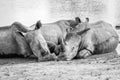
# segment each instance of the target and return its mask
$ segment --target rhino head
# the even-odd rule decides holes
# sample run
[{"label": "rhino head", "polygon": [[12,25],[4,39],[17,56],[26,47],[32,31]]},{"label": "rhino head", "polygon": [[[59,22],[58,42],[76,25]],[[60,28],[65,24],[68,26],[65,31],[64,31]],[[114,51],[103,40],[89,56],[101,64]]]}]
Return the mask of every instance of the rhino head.
[{"label": "rhino head", "polygon": [[[67,60],[71,60],[72,59],[77,55],[80,43],[82,40],[82,36],[81,38],[82,34],[83,34],[87,32],[87,31],[91,29],[87,27],[83,24],[79,24],[76,28],[71,31],[72,30],[67,30],[67,34],[64,41],[65,43],[65,50],[64,54]],[[68,31],[69,31],[69,32],[68,33]]]},{"label": "rhino head", "polygon": [[21,32],[21,33],[24,37],[31,48],[33,52],[36,56],[40,53],[42,54],[46,53],[44,54],[50,53],[49,49],[48,49],[46,41],[42,35],[41,32],[40,28],[41,26],[41,22],[39,21],[37,21],[36,25],[35,30],[31,30],[26,32],[27,33]]}]

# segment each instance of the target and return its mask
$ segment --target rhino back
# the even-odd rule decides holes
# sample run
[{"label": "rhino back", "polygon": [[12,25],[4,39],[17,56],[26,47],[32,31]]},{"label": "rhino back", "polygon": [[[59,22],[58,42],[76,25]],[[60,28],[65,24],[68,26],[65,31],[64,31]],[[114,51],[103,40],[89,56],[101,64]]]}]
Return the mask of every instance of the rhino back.
[{"label": "rhino back", "polygon": [[3,52],[4,54],[15,53],[17,52],[15,48],[17,47],[16,43],[12,35],[12,31],[10,27],[0,27],[0,51],[1,55]]},{"label": "rhino back", "polygon": [[[95,35],[98,44],[99,43],[99,44],[105,42],[107,40],[111,38],[114,37],[114,38],[118,38],[118,35],[117,32],[114,29],[111,24],[102,21],[97,24],[96,24],[90,27],[93,27],[91,30],[93,31],[93,35]],[[95,40],[93,39],[93,40]],[[94,37],[93,37],[94,38]]]},{"label": "rhino back", "polygon": [[96,29],[101,29],[107,32],[110,32],[111,34],[111,36],[118,37],[118,36],[115,30],[112,25],[106,22],[102,21],[98,21],[98,22],[91,24],[90,25],[91,28]]},{"label": "rhino back", "polygon": [[59,40],[57,39],[63,35],[61,34],[63,34],[61,29],[59,25],[54,23],[50,23],[52,24],[42,24],[44,25],[40,28],[41,30],[41,32],[46,41],[50,41],[55,43],[59,43],[57,41]]}]

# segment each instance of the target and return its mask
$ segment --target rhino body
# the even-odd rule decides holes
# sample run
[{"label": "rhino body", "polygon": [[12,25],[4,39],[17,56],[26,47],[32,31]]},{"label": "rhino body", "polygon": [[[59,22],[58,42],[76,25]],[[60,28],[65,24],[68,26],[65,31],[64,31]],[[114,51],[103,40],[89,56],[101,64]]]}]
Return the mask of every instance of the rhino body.
[{"label": "rhino body", "polygon": [[[68,61],[69,60],[70,60],[76,57],[79,58],[85,58],[91,55],[96,54],[108,53],[114,51],[116,48],[118,44],[119,40],[119,38],[116,32],[113,28],[112,25],[103,21],[99,21],[95,23],[81,23],[77,26],[76,27],[76,28],[66,35],[71,35],[67,41],[66,39],[67,46],[66,44],[67,50],[65,54],[65,55]],[[82,31],[86,29],[90,29],[89,30],[82,34],[78,34]],[[72,46],[69,45],[73,44],[72,45]],[[71,43],[74,42],[76,43]],[[78,45],[79,43],[79,47]],[[78,37],[75,37],[76,36]]]},{"label": "rhino body", "polygon": [[13,54],[22,55],[26,57],[26,56],[30,56],[28,55],[33,53],[32,52],[24,37],[19,33],[16,31],[21,31],[25,32],[29,31],[25,28],[25,26],[18,22],[14,22],[12,25],[8,26],[0,27],[0,54],[2,55],[6,55]]}]

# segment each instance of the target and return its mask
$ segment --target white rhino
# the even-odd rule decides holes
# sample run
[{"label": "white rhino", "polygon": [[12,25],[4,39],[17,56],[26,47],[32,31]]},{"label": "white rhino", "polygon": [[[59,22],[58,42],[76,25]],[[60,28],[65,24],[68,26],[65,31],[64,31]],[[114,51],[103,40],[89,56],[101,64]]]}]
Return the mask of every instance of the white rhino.
[{"label": "white rhino", "polygon": [[[103,21],[97,21],[99,22],[91,23],[83,22],[76,26],[76,28],[75,28],[69,32],[68,33],[65,39],[65,45],[66,43],[65,47],[66,51],[65,51],[64,55],[67,60],[71,60],[76,57],[77,58],[85,58],[91,55],[96,54],[108,53],[114,51],[116,48],[118,44],[119,40],[119,38],[116,32],[113,28],[112,25]],[[80,33],[83,32],[82,34]]]}]

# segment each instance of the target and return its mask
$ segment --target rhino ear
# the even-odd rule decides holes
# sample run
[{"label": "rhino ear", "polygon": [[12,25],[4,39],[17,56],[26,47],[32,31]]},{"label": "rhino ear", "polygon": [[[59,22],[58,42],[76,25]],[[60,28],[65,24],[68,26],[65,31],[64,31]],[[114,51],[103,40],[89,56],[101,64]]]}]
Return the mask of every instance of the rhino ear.
[{"label": "rhino ear", "polygon": [[89,18],[87,17],[86,16],[86,21],[84,21],[88,23],[89,22]]},{"label": "rhino ear", "polygon": [[42,25],[40,20],[38,21],[37,21],[36,25],[35,30],[39,29]]},{"label": "rhino ear", "polygon": [[79,35],[80,35],[88,31],[89,30],[91,29],[89,28],[86,29],[82,31],[76,33],[78,34]]},{"label": "rhino ear", "polygon": [[75,21],[78,23],[81,23],[81,21],[79,17],[75,17]]}]

